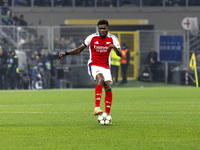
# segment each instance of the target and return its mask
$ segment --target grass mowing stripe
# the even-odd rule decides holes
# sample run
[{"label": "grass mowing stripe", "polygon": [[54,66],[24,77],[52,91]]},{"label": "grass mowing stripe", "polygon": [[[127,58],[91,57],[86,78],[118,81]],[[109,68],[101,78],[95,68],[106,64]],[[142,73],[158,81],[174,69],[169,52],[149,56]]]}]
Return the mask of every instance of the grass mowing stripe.
[{"label": "grass mowing stripe", "polygon": [[[94,89],[47,90],[35,91],[1,91],[0,106],[0,147],[6,150],[11,149],[30,150],[28,149],[50,150],[59,149],[64,150],[68,149],[85,150],[94,149],[117,150],[130,150],[134,149],[141,150],[161,150],[159,149],[169,150],[173,149],[180,150],[198,150],[200,146],[200,114],[199,116],[200,108],[200,94],[199,89],[190,87],[178,88],[169,88],[164,87],[160,88],[113,88],[113,102],[111,111],[111,115],[113,119],[113,126],[102,126],[97,123],[97,117],[93,115],[94,103]],[[104,92],[102,96],[101,108],[104,109]]]}]

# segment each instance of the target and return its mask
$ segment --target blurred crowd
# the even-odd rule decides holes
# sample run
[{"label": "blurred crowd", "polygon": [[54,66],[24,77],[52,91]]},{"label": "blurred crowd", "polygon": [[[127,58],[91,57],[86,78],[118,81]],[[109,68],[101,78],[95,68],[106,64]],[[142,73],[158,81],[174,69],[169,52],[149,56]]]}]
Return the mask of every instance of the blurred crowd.
[{"label": "blurred crowd", "polygon": [[[83,64],[83,59],[88,59],[88,58],[78,55],[65,59],[59,60],[57,56],[60,51],[65,51],[70,49],[74,49],[78,45],[82,44],[83,40],[78,40],[74,41],[72,37],[67,38],[63,37],[56,37],[54,40],[54,53],[50,53],[45,45],[43,40],[37,40],[32,36],[29,40],[28,36],[23,42],[21,46],[23,51],[16,50],[14,46],[12,48],[8,39],[0,40],[0,55],[0,89],[43,89],[56,88],[57,73],[55,67],[61,65],[78,65]],[[41,39],[44,37],[39,37]]]},{"label": "blurred crowd", "polygon": [[[22,33],[19,43],[14,43],[16,42],[11,40],[13,40],[13,36],[10,31],[7,35],[7,30],[2,29],[6,35],[0,38],[0,89],[41,89],[56,88],[57,77],[57,73],[55,67],[59,65],[78,65],[83,64],[83,59],[88,60],[88,56],[77,55],[73,57],[69,57],[66,59],[59,60],[57,56],[60,51],[64,51],[68,50],[73,49],[84,42],[78,38],[76,40],[72,37],[68,37],[66,34],[61,37],[55,37],[53,44],[53,51],[49,51],[48,46],[48,42],[45,42],[44,35],[38,35],[38,31],[31,27],[22,27],[18,26],[16,30],[24,30],[24,36]],[[20,48],[15,46],[20,45]]]},{"label": "blurred crowd", "polygon": [[[35,27],[25,27],[29,25],[24,19],[23,13],[19,15],[16,13],[12,14],[12,10],[9,7],[9,1],[0,1],[4,3],[1,9],[1,13],[2,25],[6,28],[2,28],[2,35],[0,39],[0,89],[42,89],[55,88],[55,83],[56,81],[54,69],[52,69],[53,65],[53,61],[54,57],[53,54],[48,54],[47,46],[45,46],[44,41],[44,35],[38,35],[38,32]],[[76,47],[75,40],[71,37],[67,39],[63,37],[61,38],[59,37],[54,39],[54,51],[60,52],[61,50],[72,49]],[[67,62],[69,65],[74,63],[72,59],[68,59]],[[5,27],[9,25],[13,25],[16,27],[7,28]],[[20,38],[16,37],[16,36],[20,31]],[[81,62],[79,58],[76,58],[77,62]],[[19,38],[16,42],[14,39],[16,38]],[[21,49],[22,51],[18,51]]]},{"label": "blurred crowd", "polygon": [[50,82],[51,72],[51,56],[48,55],[47,51],[43,50],[39,54],[35,53],[31,53],[28,57],[25,53],[20,51],[14,50],[6,51],[8,50],[3,50],[2,46],[0,46],[0,89],[46,89],[51,88]]},{"label": "blurred crowd", "polygon": [[24,19],[24,15],[22,14],[18,15],[18,13],[14,13],[13,15],[12,9],[9,6],[8,1],[4,0],[6,1],[2,4],[1,11],[1,15],[2,25],[10,25],[23,26],[27,26],[28,24],[26,20]]}]

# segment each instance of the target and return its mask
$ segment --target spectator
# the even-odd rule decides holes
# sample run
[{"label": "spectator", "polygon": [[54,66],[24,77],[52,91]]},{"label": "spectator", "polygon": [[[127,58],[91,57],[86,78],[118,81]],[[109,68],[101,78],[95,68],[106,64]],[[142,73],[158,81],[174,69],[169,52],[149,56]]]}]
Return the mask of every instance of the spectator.
[{"label": "spectator", "polygon": [[[88,57],[82,54],[81,53],[80,58],[78,61],[79,61],[78,64],[83,64],[84,61],[88,61]],[[78,42],[77,40],[76,45],[81,45],[84,41],[82,39],[78,39]]]},{"label": "spectator", "polygon": [[19,26],[27,26],[28,25],[26,21],[24,19],[24,15],[21,14],[19,20]]},{"label": "spectator", "polygon": [[18,13],[14,13],[13,18],[12,16],[13,24],[14,25],[19,25],[19,20]]},{"label": "spectator", "polygon": [[9,83],[9,87],[12,89],[18,88],[19,73],[18,64],[18,58],[14,50],[13,49],[10,53],[10,58],[8,60],[8,71]]},{"label": "spectator", "polygon": [[5,50],[4,52],[1,46],[0,47],[0,89],[7,89],[7,76],[6,72],[7,68],[7,62],[8,56]]},{"label": "spectator", "polygon": [[155,81],[156,81],[157,77],[157,68],[158,64],[157,59],[157,52],[153,49],[155,48],[151,48],[150,51],[147,56],[147,62],[151,70],[152,76],[152,80]]},{"label": "spectator", "polygon": [[21,40],[22,49],[25,50],[30,50],[30,48],[29,41],[30,41],[28,37],[26,37],[24,41],[24,39]]},{"label": "spectator", "polygon": [[69,49],[73,49],[76,48],[76,45],[73,38],[71,36],[69,39],[68,47]]},{"label": "spectator", "polygon": [[12,24],[11,17],[11,9],[9,7],[7,2],[5,2],[3,7],[1,9],[2,23],[4,25],[11,25]]},{"label": "spectator", "polygon": [[51,74],[50,76],[51,68],[51,63],[50,59],[47,55],[45,50],[44,49],[41,51],[41,55],[40,60],[44,65],[43,66],[44,70],[44,74],[46,81],[46,88],[50,88],[50,78]]},{"label": "spectator", "polygon": [[57,36],[54,40],[54,50],[60,50],[61,49],[61,45],[60,41],[58,37]]},{"label": "spectator", "polygon": [[67,45],[66,41],[64,37],[62,37],[60,41],[60,48],[61,50],[66,49],[67,49]]},{"label": "spectator", "polygon": [[40,63],[38,63],[37,67],[34,68],[32,74],[33,84],[33,88],[36,89],[45,89],[46,85],[46,83],[44,75],[43,65],[40,61]]},{"label": "spectator", "polygon": [[115,75],[115,81],[114,79],[115,82],[114,83],[118,84],[118,74],[120,63],[120,59],[122,59],[118,56],[116,54],[114,51],[115,50],[112,50],[111,57],[111,73],[113,78]]},{"label": "spectator", "polygon": [[122,54],[121,61],[121,66],[122,74],[123,78],[121,82],[123,85],[123,83],[127,83],[127,71],[129,63],[130,58],[130,54],[128,49],[126,45],[124,44],[122,44],[122,49],[121,50]]},{"label": "spectator", "polygon": [[33,54],[32,52],[31,57],[28,58],[29,72],[30,84],[30,88],[32,88],[32,79],[33,69],[36,68],[39,62],[39,56],[37,56],[34,52]]},{"label": "spectator", "polygon": [[[81,55],[77,55],[73,57],[73,60],[72,57],[68,57],[67,62],[69,64],[80,64],[81,62],[81,58],[80,60]],[[75,43],[73,38],[71,36],[67,41],[66,39],[67,47],[68,49],[72,49],[76,48],[76,43]]]},{"label": "spectator", "polygon": [[[35,37],[33,36],[31,36],[29,42],[29,46],[31,51],[34,52],[36,50],[37,44],[35,40]],[[37,52],[38,52],[38,51],[37,50]]]}]

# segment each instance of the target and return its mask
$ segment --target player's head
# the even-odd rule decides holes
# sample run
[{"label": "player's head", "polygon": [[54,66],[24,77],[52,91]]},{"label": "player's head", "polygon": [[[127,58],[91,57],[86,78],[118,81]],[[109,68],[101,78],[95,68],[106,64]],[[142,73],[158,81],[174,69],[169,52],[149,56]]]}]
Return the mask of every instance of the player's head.
[{"label": "player's head", "polygon": [[98,30],[101,37],[104,38],[106,37],[109,29],[109,24],[107,20],[100,20],[97,25],[98,25]]},{"label": "player's head", "polygon": [[15,53],[16,55],[15,50],[12,50],[8,53],[11,55],[15,55]]}]

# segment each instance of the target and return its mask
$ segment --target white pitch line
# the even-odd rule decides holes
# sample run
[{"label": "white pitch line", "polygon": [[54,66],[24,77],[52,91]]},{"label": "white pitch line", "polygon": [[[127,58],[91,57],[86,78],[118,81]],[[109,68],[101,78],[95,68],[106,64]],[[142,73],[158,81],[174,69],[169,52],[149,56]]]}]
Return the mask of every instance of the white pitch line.
[{"label": "white pitch line", "polygon": [[[21,104],[17,105],[0,105],[0,107],[10,107],[23,106],[23,107],[26,106],[26,107],[29,106],[52,106],[54,104],[29,104],[31,105],[27,104]],[[59,105],[60,105],[60,104],[59,103]]]},{"label": "white pitch line", "polygon": [[133,112],[133,114],[153,114],[157,115],[155,114],[164,115],[170,115],[181,114],[185,115],[192,114],[200,114],[200,112]]}]

